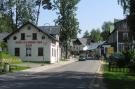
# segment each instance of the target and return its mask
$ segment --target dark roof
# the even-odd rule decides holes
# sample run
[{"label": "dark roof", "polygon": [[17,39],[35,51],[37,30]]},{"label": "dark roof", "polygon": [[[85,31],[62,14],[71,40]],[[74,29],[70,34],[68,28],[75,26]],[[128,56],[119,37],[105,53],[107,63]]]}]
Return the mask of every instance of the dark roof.
[{"label": "dark roof", "polygon": [[24,24],[19,28],[13,32],[3,39],[5,42],[6,42],[9,37],[16,33],[22,28],[26,25],[30,24],[31,25],[37,29],[39,31],[45,34],[49,37],[57,41],[59,40],[56,40],[56,38],[47,33],[39,28],[35,25],[30,22],[27,22]]},{"label": "dark roof", "polygon": [[55,35],[59,35],[60,31],[60,27],[58,26],[38,26],[38,28],[39,28],[44,32],[45,32],[49,34]]}]

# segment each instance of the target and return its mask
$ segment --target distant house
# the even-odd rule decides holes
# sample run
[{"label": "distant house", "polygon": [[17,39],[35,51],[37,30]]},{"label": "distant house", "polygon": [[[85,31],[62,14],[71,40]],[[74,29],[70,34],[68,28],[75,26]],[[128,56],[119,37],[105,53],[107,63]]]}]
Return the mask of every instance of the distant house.
[{"label": "distant house", "polygon": [[82,52],[84,47],[86,46],[88,42],[88,38],[79,38],[72,40],[72,44],[71,48],[73,53],[76,55],[78,55]]},{"label": "distant house", "polygon": [[108,43],[111,44],[112,47],[114,47],[115,52],[121,52],[129,48],[130,46],[129,33],[129,29],[127,24],[127,20],[125,19],[114,23],[114,30],[111,34],[108,40]]},{"label": "distant house", "polygon": [[[57,32],[59,29],[59,27],[57,26],[47,27],[43,26],[38,27],[33,24],[29,22],[26,23],[18,29],[4,38],[4,41],[7,42],[8,48],[8,52],[12,55],[20,57],[23,61],[43,61],[41,62],[47,61],[51,63],[53,63],[58,62],[60,58],[60,54],[59,39],[59,33]],[[53,32],[52,34],[50,33]]]}]

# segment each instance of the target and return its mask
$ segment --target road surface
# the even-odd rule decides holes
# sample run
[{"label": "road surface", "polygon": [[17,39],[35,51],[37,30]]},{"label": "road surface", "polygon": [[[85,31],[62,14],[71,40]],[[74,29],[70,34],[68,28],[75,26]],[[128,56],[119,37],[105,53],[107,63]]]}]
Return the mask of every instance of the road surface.
[{"label": "road surface", "polygon": [[44,71],[43,72],[30,75],[25,76],[21,76],[14,78],[1,78],[0,81],[0,89],[101,89],[101,85],[97,83],[96,84],[97,79],[96,74],[97,76],[96,72],[98,69],[100,65],[100,62],[97,60],[89,60],[85,61],[80,61],[76,62],[66,65],[56,68]]}]

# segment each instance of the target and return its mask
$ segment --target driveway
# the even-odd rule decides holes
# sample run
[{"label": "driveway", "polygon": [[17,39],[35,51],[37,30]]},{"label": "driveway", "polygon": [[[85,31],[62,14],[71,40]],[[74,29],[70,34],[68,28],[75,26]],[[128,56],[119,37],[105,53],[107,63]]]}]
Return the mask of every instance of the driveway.
[{"label": "driveway", "polygon": [[89,60],[85,61],[82,61],[76,62],[63,66],[47,70],[46,70],[42,72],[25,76],[22,76],[14,78],[1,78],[0,81],[0,89],[104,89],[104,85],[102,81],[102,78],[96,74],[97,71],[100,65],[100,62],[97,60]]}]

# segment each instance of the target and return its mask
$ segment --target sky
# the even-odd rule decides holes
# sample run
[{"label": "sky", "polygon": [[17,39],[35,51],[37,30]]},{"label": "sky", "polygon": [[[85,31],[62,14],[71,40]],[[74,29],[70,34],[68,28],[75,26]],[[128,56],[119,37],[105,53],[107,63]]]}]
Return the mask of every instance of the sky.
[{"label": "sky", "polygon": [[[91,29],[96,28],[100,28],[101,30],[101,27],[105,20],[106,21],[112,21],[113,23],[114,19],[122,19],[124,18],[123,11],[122,7],[119,4],[118,6],[117,0],[80,0],[79,4],[77,5],[78,9],[76,12],[77,14],[76,18],[77,18],[79,22],[79,26],[82,31],[81,30],[81,34],[78,34],[78,37],[82,37],[84,32],[85,32],[87,29],[90,33]],[[39,20],[38,26],[39,24],[39,26],[44,25],[46,26],[51,25],[55,25],[54,20],[57,19],[57,15],[55,11],[49,10],[51,11],[41,9]]]}]

